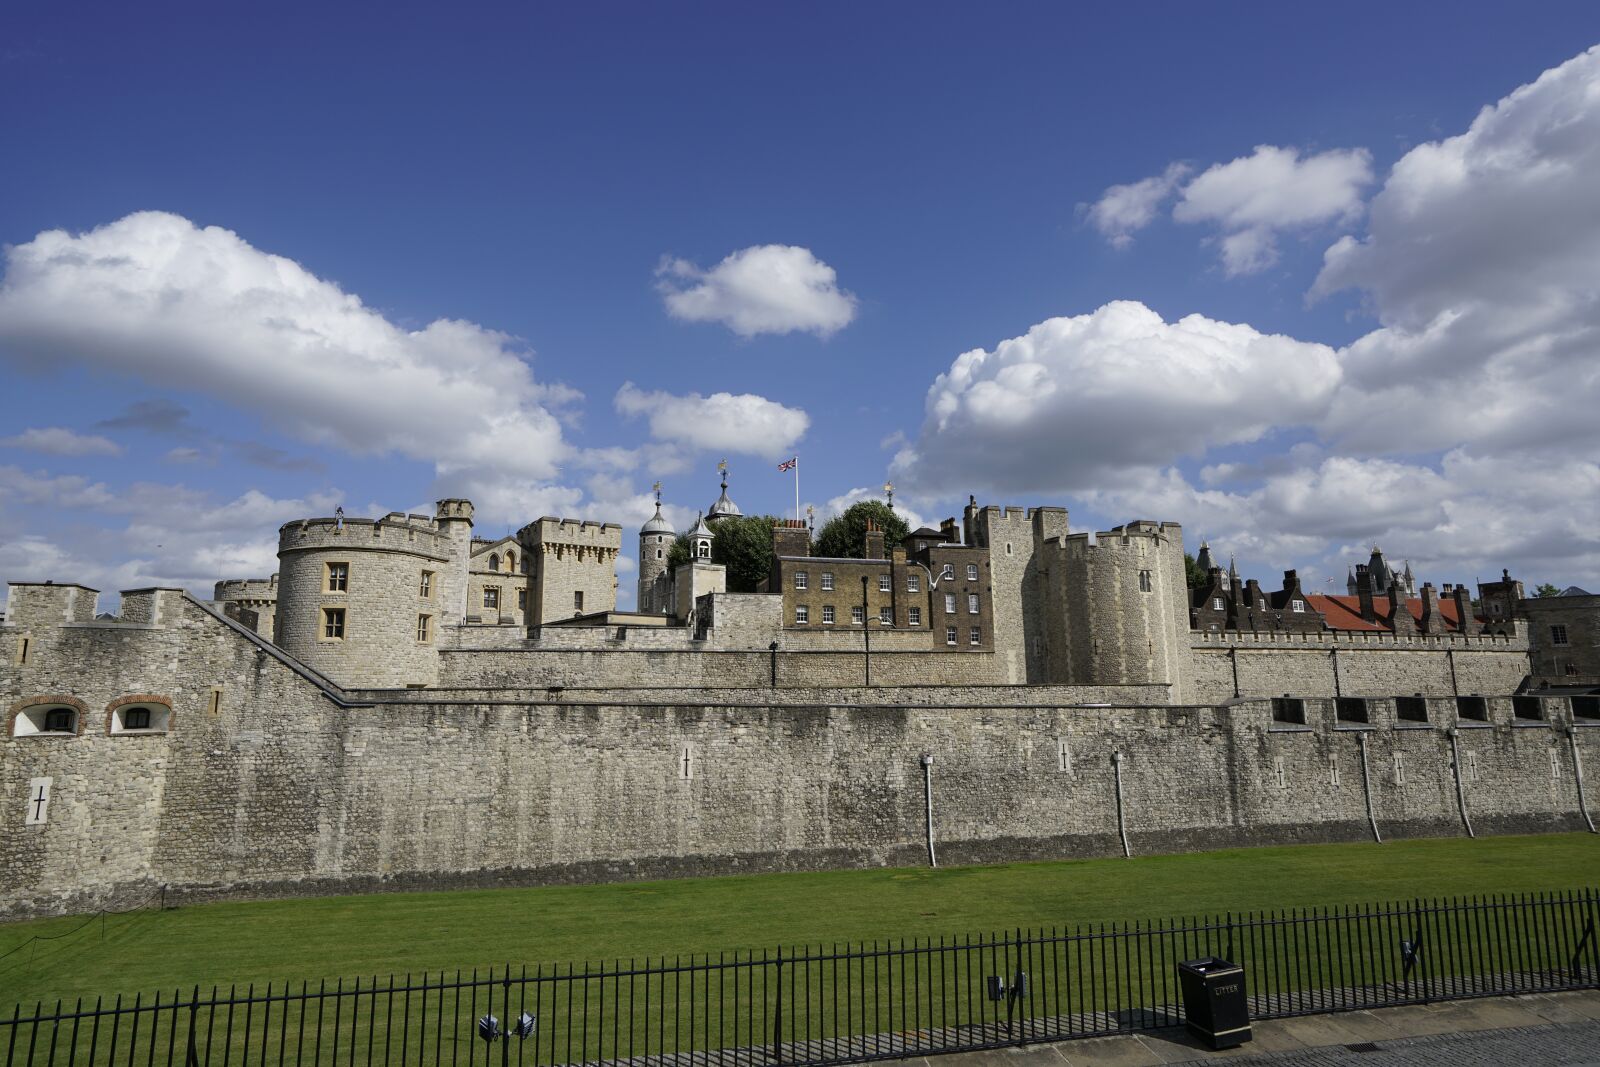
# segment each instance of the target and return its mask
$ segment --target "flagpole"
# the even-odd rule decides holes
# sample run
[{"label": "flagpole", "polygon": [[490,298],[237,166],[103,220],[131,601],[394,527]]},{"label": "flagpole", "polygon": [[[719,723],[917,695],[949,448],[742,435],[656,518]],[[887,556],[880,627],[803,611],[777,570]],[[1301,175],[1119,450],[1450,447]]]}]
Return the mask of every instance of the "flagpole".
[{"label": "flagpole", "polygon": [[800,498],[799,485],[798,462],[798,457],[796,454],[794,466],[795,490],[795,501],[796,521],[800,521]]}]

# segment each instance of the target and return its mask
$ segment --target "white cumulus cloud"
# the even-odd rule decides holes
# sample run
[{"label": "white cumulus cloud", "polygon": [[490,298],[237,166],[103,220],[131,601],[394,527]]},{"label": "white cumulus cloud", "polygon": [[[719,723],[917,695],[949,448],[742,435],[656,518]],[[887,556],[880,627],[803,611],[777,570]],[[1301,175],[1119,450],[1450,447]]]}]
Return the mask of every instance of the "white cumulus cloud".
[{"label": "white cumulus cloud", "polygon": [[646,416],[653,439],[690,450],[709,450],[752,454],[772,461],[790,452],[809,427],[810,419],[803,410],[792,408],[755,394],[715,393],[707,396],[696,393],[680,395],[660,391],[646,392],[627,381],[613,399],[618,413],[630,417]]},{"label": "white cumulus cloud", "polygon": [[97,456],[114,456],[122,453],[122,447],[115,442],[103,436],[81,434],[68,428],[58,427],[26,428],[21,433],[0,439],[0,445],[64,457]]},{"label": "white cumulus cloud", "polygon": [[1444,449],[1468,440],[1485,449],[1548,449],[1552,458],[1600,448],[1600,263],[1600,50],[1597,45],[1482,110],[1465,133],[1413,149],[1395,164],[1372,204],[1367,235],[1342,239],[1329,248],[1313,296],[1348,288],[1360,290],[1382,326],[1352,345],[1344,357],[1351,382],[1329,420],[1329,432],[1352,448]]},{"label": "white cumulus cloud", "polygon": [[1018,337],[962,354],[929,388],[923,425],[916,441],[897,455],[892,470],[908,490],[928,495],[961,494],[978,485],[997,490],[1088,490],[1119,471],[1168,463],[1179,455],[1200,455],[1213,446],[1254,441],[1276,425],[1309,423],[1322,416],[1340,379],[1333,349],[1193,314],[1170,324],[1139,302],[1119,301],[1085,315],[1048,319]]},{"label": "white cumulus cloud", "polygon": [[1224,269],[1229,276],[1258,272],[1276,261],[1276,234],[1283,230],[1354,220],[1361,214],[1363,190],[1374,180],[1370,154],[1366,149],[1336,150],[1303,157],[1297,149],[1261,144],[1253,154],[1210,167],[1185,185],[1172,216],[1182,223],[1211,223],[1219,228]]},{"label": "white cumulus cloud", "polygon": [[670,315],[692,322],[720,322],[742,337],[803,331],[827,338],[854,319],[857,298],[838,287],[835,270],[805,247],[774,245],[751,246],[732,253],[708,270],[683,259],[666,257],[657,269],[657,285]]},{"label": "white cumulus cloud", "polygon": [[434,463],[444,491],[459,483],[509,480],[530,488],[552,477],[568,449],[553,409],[574,399],[572,391],[535,381],[525,349],[509,336],[466,321],[440,319],[418,330],[407,330],[292,260],[258,250],[233,232],[162,212],[141,212],[80,235],[54,230],[7,249],[4,279],[0,283],[0,353],[20,362],[77,364],[158,384],[200,390],[260,417],[305,441],[362,455],[395,454]]},{"label": "white cumulus cloud", "polygon": [[1178,185],[1192,170],[1189,166],[1179,161],[1169,165],[1163,173],[1131,183],[1110,186],[1087,211],[1088,221],[1116,248],[1126,248],[1132,243],[1133,234],[1150,224],[1176,189]]}]

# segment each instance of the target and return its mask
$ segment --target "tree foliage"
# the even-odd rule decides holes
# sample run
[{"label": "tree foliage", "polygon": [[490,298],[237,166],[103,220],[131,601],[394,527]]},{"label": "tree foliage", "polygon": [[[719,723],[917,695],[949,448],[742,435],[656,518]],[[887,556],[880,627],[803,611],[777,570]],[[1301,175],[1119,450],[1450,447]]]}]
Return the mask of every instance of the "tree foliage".
[{"label": "tree foliage", "polygon": [[814,554],[820,557],[837,558],[863,558],[865,536],[868,520],[872,521],[884,533],[886,550],[899,546],[909,532],[908,524],[882,501],[866,500],[852,505],[839,515],[825,523],[816,537]]},{"label": "tree foliage", "polygon": [[1534,597],[1541,598],[1554,597],[1560,595],[1560,589],[1555,585],[1548,583],[1542,583],[1535,588]]},{"label": "tree foliage", "polygon": [[1200,566],[1192,555],[1186,552],[1184,558],[1187,586],[1191,589],[1204,588],[1210,578],[1205,569]]},{"label": "tree foliage", "polygon": [[687,533],[679,533],[667,552],[667,570],[671,572],[681,565],[689,561],[690,557],[689,537]]},{"label": "tree foliage", "polygon": [[725,517],[715,522],[712,546],[712,561],[727,567],[727,585],[730,592],[755,592],[759,582],[769,577],[773,563],[773,531],[778,521],[773,515]]}]

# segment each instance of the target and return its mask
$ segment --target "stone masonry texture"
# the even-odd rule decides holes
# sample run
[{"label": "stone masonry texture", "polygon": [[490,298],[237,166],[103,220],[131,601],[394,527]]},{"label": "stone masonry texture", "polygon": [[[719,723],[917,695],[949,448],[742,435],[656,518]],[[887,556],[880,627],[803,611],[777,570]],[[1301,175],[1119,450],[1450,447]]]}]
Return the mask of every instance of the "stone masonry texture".
[{"label": "stone masonry texture", "polygon": [[[121,621],[95,620],[92,589],[14,585],[0,639],[0,915],[53,914],[128,901],[162,883],[180,899],[541,883],[923,862],[925,854],[922,754],[933,754],[934,833],[944,863],[1107,855],[1120,850],[1113,757],[1121,757],[1125,830],[1134,854],[1274,843],[1370,839],[1367,796],[1384,837],[1464,834],[1449,729],[1456,726],[1466,813],[1478,834],[1581,829],[1577,770],[1600,767],[1600,721],[1575,719],[1566,697],[1514,705],[1509,695],[1526,668],[1525,644],[1305,647],[1283,652],[1205,645],[1145,621],[1136,572],[1153,569],[1151,599],[1167,595],[1171,561],[1157,529],[1132,532],[1105,573],[1134,576],[1126,624],[1159,649],[1137,686],[974,685],[971,662],[1006,662],[989,681],[1011,682],[1031,659],[889,651],[873,660],[874,689],[852,687],[857,652],[608,648],[612,627],[564,639],[570,647],[465,648],[472,626],[435,653],[439,686],[425,690],[340,688],[362,682],[346,665],[304,662],[174,589],[128,593]],[[169,702],[165,733],[110,734],[109,710],[131,697]],[[27,708],[65,701],[82,708],[77,732],[15,737],[12,724]],[[320,609],[328,593],[281,568],[278,627],[294,629],[290,610]],[[1337,720],[1330,650],[1338,652],[1341,692],[1370,694],[1364,724]],[[1305,698],[1304,724],[1275,722],[1268,696],[1287,690]],[[1487,696],[1487,721],[1458,722],[1454,690]],[[52,780],[48,819],[27,825],[31,781]],[[1401,721],[1393,698],[1424,692],[1427,722]],[[311,575],[348,543],[305,547]],[[1174,702],[1173,689],[1193,669],[1202,703]],[[431,553],[423,546],[382,554],[420,569]],[[1257,696],[1233,700],[1231,657]],[[366,556],[349,553],[352,611]],[[937,659],[959,662],[965,676],[927,677]],[[1011,544],[1032,563],[1036,548],[1025,526]],[[348,523],[349,537],[375,538],[371,528]]]}]

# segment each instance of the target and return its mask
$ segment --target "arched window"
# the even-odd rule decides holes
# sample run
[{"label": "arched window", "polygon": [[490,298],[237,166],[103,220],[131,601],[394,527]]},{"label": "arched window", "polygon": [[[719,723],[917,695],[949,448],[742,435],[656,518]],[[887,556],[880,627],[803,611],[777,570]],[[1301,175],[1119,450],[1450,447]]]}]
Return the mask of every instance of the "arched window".
[{"label": "arched window", "polygon": [[514,572],[516,568],[515,555],[514,551],[508,549],[506,556],[506,572]]},{"label": "arched window", "polygon": [[133,734],[160,734],[170,732],[171,710],[166,704],[158,701],[146,702],[135,697],[131,702],[120,705],[113,703],[109,720],[109,731],[112,735]]},{"label": "arched window", "polygon": [[700,558],[709,559],[711,555],[711,546],[709,541],[703,541],[698,543],[698,555]]},{"label": "arched window", "polygon": [[491,553],[488,562],[488,569],[491,571],[499,571],[500,567],[500,561],[497,553]]},{"label": "arched window", "polygon": [[77,735],[80,723],[81,709],[70,704],[45,702],[20,709],[13,718],[11,732],[14,737],[64,737]]}]

